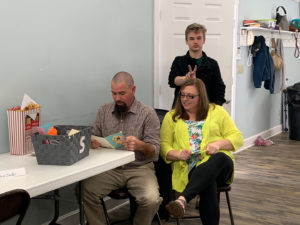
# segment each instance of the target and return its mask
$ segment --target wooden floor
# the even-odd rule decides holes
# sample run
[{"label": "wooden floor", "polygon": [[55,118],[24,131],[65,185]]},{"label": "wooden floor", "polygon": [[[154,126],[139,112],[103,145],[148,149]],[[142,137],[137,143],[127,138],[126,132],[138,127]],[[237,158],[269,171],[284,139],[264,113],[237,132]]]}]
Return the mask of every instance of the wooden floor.
[{"label": "wooden floor", "polygon": [[[268,147],[255,146],[236,154],[235,153],[236,165],[236,169],[234,182],[232,186],[231,197],[232,204],[235,221],[237,225],[262,224],[275,225],[293,225],[300,224],[300,141],[295,141],[289,140],[288,133],[283,133],[270,139],[276,144]],[[221,224],[229,224],[228,217],[224,212],[225,206],[222,206],[222,213]]]},{"label": "wooden floor", "polygon": [[[288,133],[283,133],[271,138],[275,145],[267,147],[255,146],[235,154],[236,164],[235,177],[230,196],[235,224],[238,225],[293,225],[300,224],[300,141],[295,141],[289,140]],[[230,221],[224,193],[221,196],[221,214],[220,225],[229,225]],[[200,218],[191,220],[182,220],[180,225],[195,225],[201,224]],[[198,211],[194,208],[195,202],[191,201],[188,206],[188,214],[198,215]],[[124,215],[125,209],[114,213],[119,217]],[[167,222],[163,221],[163,225],[172,225],[177,223],[171,220]],[[153,225],[158,223],[153,222]]]}]

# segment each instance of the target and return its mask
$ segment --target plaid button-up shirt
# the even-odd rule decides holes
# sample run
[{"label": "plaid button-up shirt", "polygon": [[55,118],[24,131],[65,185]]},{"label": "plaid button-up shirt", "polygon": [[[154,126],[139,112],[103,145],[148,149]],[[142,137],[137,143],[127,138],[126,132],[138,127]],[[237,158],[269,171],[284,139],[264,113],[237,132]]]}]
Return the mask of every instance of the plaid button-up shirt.
[{"label": "plaid button-up shirt", "polygon": [[140,102],[135,99],[128,112],[123,120],[119,120],[115,115],[114,106],[115,108],[115,103],[113,102],[108,103],[101,106],[99,110],[94,124],[94,128],[93,133],[97,136],[104,137],[120,132],[127,136],[134,136],[146,143],[153,145],[155,149],[155,154],[150,158],[146,159],[140,151],[135,151],[135,161],[128,164],[123,168],[130,168],[143,165],[150,162],[158,160],[160,146],[159,145],[160,140],[159,139],[160,123],[156,113],[153,108],[144,104]]}]

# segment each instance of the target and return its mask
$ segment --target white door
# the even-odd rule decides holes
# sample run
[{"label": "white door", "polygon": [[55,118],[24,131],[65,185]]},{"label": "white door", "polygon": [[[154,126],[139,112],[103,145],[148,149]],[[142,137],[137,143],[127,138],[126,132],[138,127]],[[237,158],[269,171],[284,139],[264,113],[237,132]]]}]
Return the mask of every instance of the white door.
[{"label": "white door", "polygon": [[[185,55],[188,49],[185,43],[185,28],[190,24],[195,22],[205,25],[207,29],[206,42],[203,48],[207,55],[217,60],[219,64],[222,77],[226,85],[226,92],[225,96],[227,100],[232,100],[232,85],[233,81],[232,76],[235,65],[234,49],[236,41],[235,20],[235,15],[237,7],[237,0],[156,0],[155,5],[155,69],[155,88],[154,92],[155,96],[154,107],[170,110],[174,96],[174,89],[169,87],[168,82],[168,77],[171,65],[176,55]],[[230,103],[223,105],[230,114],[231,107]]]}]

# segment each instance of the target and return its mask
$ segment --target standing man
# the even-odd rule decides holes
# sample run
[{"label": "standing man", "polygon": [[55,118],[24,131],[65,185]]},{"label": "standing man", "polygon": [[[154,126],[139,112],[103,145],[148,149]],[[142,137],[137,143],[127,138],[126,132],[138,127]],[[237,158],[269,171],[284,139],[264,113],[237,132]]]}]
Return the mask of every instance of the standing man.
[{"label": "standing man", "polygon": [[195,23],[193,23],[187,27],[185,33],[186,43],[189,48],[188,52],[183,56],[178,56],[174,59],[169,76],[169,86],[175,89],[173,104],[174,105],[180,89],[180,86],[188,79],[198,78],[202,80],[205,84],[208,96],[210,102],[215,104],[222,105],[225,101],[225,85],[222,79],[217,61],[207,56],[205,52],[202,51],[203,45],[205,44],[206,36],[206,30],[205,26]]},{"label": "standing man", "polygon": [[[150,225],[154,216],[157,211],[162,200],[159,195],[158,185],[154,169],[153,161],[157,161],[159,153],[159,137],[160,123],[156,113],[151,107],[147,106],[135,99],[135,92],[136,88],[132,76],[126,72],[119,72],[113,78],[111,82],[111,90],[114,101],[106,104],[100,107],[94,126],[94,135],[104,137],[120,132],[127,137],[123,143],[124,149],[135,152],[135,161],[128,164],[87,179],[83,182],[84,194],[85,214],[90,225],[105,225],[105,218],[99,198],[106,196],[113,190],[126,187],[131,195],[135,198],[138,206],[133,221],[133,225]],[[95,140],[91,140],[91,148],[95,149],[102,145]]]}]

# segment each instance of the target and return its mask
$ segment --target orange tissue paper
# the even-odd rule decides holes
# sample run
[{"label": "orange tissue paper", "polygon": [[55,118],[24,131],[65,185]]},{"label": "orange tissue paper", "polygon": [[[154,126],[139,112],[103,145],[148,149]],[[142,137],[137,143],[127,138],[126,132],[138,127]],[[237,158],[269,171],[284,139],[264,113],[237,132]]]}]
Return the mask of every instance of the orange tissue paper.
[{"label": "orange tissue paper", "polygon": [[52,127],[48,130],[47,135],[57,135],[57,129],[54,127]]}]

